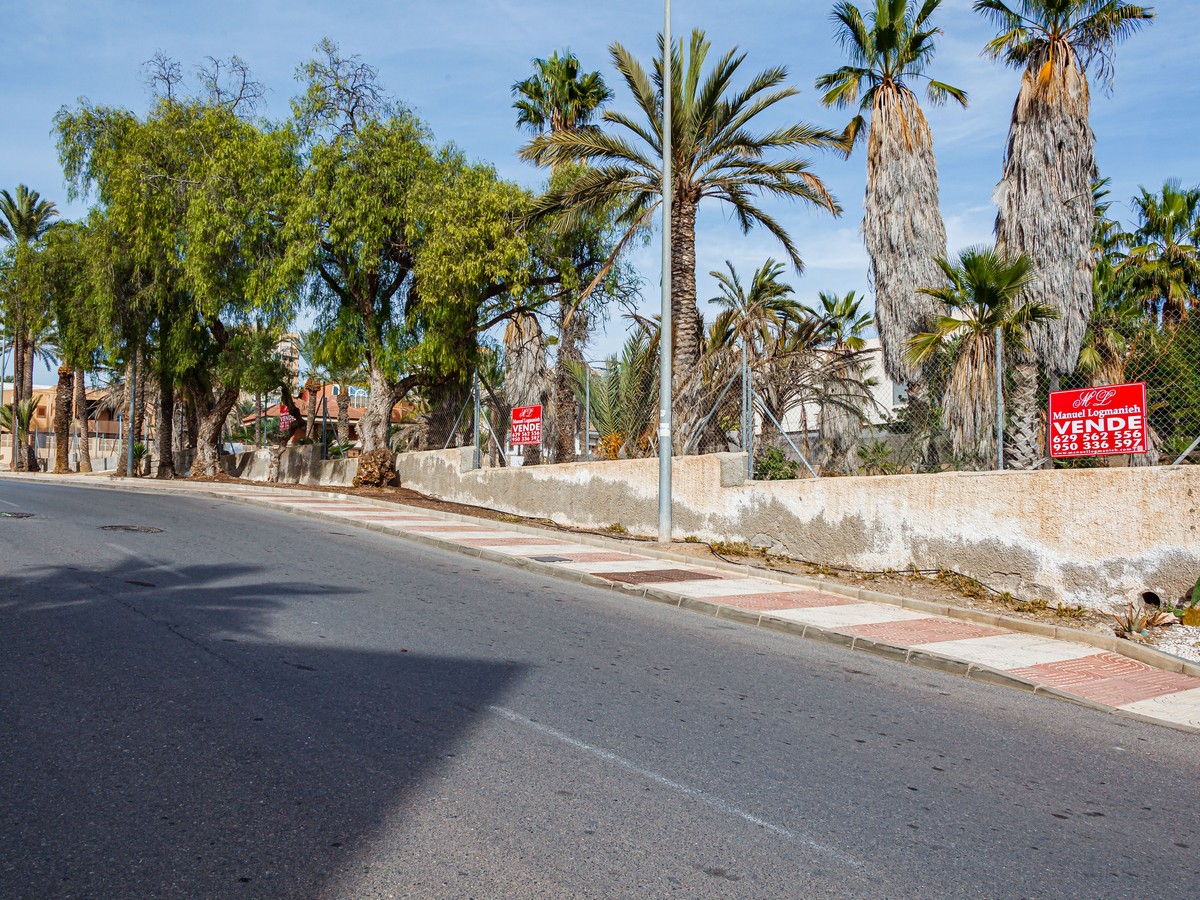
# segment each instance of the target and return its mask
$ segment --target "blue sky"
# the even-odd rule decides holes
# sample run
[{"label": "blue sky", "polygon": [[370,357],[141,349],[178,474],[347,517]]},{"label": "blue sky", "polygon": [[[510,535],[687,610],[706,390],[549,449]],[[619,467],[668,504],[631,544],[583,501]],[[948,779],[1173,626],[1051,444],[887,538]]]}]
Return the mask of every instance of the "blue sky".
[{"label": "blue sky", "polygon": [[[453,141],[474,158],[491,162],[502,175],[536,189],[543,175],[515,157],[525,136],[514,127],[510,85],[530,73],[530,59],[569,46],[589,68],[601,70],[617,94],[615,106],[629,108],[629,96],[610,65],[607,47],[617,40],[648,61],[662,23],[662,4],[619,0],[516,0],[419,2],[216,0],[200,3],[134,0],[111,4],[81,0],[2,1],[5,28],[0,34],[0,101],[5,112],[0,138],[0,185],[10,190],[23,181],[76,217],[83,207],[66,201],[50,123],[57,108],[84,98],[143,111],[146,99],[140,64],[160,50],[191,68],[209,56],[240,55],[269,90],[265,114],[282,117],[296,88],[293,71],[324,35],[378,68],[384,85],[428,121],[440,141]],[[1200,33],[1200,2],[1168,0],[1157,5],[1158,20],[1117,49],[1117,79],[1112,94],[1093,89],[1093,117],[1101,173],[1112,178],[1117,215],[1129,217],[1129,199],[1141,184],[1156,188],[1168,177],[1198,183],[1197,151],[1200,80],[1195,78],[1195,34]],[[1019,76],[978,55],[993,29],[965,0],[945,0],[937,21],[945,33],[931,74],[970,92],[971,106],[930,110],[951,251],[990,239],[995,210],[991,202]],[[800,93],[765,124],[800,119],[840,129],[847,115],[820,107],[812,81],[842,62],[827,18],[832,2],[762,0],[752,3],[674,0],[672,25],[677,37],[695,27],[706,29],[717,53],[735,44],[748,53],[745,75],[771,65],[786,64]],[[814,167],[846,209],[840,219],[795,205],[767,201],[766,207],[789,228],[808,266],[803,277],[790,276],[800,298],[812,302],[819,291],[867,291],[867,262],[859,231],[866,166],[861,147],[848,161],[832,156],[816,157]],[[701,208],[697,250],[700,298],[715,292],[706,273],[730,260],[745,274],[781,250],[764,231],[743,236],[719,205]],[[656,245],[636,252],[647,306],[657,307],[658,249]],[[620,342],[625,323],[615,316],[591,344],[594,356],[608,352]]]}]

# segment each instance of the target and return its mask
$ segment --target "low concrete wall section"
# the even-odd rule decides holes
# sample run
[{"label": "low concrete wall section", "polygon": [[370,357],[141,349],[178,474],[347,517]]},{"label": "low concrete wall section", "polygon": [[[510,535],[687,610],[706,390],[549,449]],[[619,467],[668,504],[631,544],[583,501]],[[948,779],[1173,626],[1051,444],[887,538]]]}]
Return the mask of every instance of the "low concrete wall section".
[{"label": "low concrete wall section", "polygon": [[[320,460],[320,446],[313,445],[295,447],[284,450],[280,458],[279,483],[330,486],[347,486],[351,484],[357,469],[357,459],[333,460]],[[270,450],[263,449],[240,454],[222,456],[222,467],[229,475],[247,480],[266,482],[270,463]]]},{"label": "low concrete wall section", "polygon": [[[723,454],[674,460],[674,533],[677,540],[691,534],[705,540],[744,541],[801,559],[868,570],[909,567],[954,569],[1014,595],[1102,607],[1152,589],[1165,598],[1177,598],[1200,576],[1200,467],[1123,468],[832,478],[769,482],[746,482],[743,454]],[[397,466],[402,485],[441,498],[582,527],[603,528],[618,522],[633,533],[657,534],[657,459],[533,467],[471,470],[471,448],[398,455]]]}]

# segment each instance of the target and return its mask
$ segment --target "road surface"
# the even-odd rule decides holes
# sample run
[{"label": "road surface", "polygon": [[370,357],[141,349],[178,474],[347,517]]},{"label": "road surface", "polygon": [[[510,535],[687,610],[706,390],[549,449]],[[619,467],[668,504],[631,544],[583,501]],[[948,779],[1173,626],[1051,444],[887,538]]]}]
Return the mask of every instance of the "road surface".
[{"label": "road surface", "polygon": [[[0,481],[0,513],[33,512],[0,524],[0,897],[640,897],[1189,897],[1200,883],[1199,739],[1167,729],[577,585],[354,529],[205,498],[148,495]],[[161,531],[103,530],[116,524]]]}]

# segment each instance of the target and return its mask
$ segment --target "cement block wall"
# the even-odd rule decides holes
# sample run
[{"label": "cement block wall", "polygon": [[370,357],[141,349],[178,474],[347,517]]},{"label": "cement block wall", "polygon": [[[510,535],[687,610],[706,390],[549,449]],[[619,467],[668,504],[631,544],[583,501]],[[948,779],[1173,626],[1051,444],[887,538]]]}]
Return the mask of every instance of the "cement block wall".
[{"label": "cement block wall", "polygon": [[[869,570],[910,567],[952,569],[1018,595],[1105,608],[1149,589],[1174,600],[1200,577],[1200,467],[1153,467],[832,478],[771,482],[746,482],[742,454],[676,458],[673,482],[674,536],[748,542],[802,559]],[[618,522],[635,534],[657,534],[657,460],[610,461],[568,465],[471,470],[471,448],[398,455],[397,468],[403,486],[440,498],[583,527],[602,528]]]}]

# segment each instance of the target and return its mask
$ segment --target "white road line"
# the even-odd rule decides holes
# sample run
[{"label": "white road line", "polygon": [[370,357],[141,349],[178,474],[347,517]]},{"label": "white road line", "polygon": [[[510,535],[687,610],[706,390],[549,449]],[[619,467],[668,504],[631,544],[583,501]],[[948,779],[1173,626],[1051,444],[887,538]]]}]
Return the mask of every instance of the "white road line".
[{"label": "white road line", "polygon": [[118,544],[106,542],[105,546],[118,551],[126,555],[135,559],[147,567],[162,570],[174,575],[179,578],[184,580],[188,580],[189,576],[181,570],[167,564],[154,562],[146,558],[139,553],[135,551]]},{"label": "white road line", "polygon": [[489,706],[489,710],[512,722],[554,739],[574,748],[631,772],[647,780],[725,813],[740,818],[769,832],[811,850],[828,856],[850,866],[859,867],[859,862],[846,854],[822,844],[810,838],[760,818],[701,790],[694,788],[642,767],[613,753],[586,743],[546,725],[534,721],[503,707]]},{"label": "white road line", "polygon": [[16,508],[18,504],[7,501],[0,499],[0,503],[2,503],[5,505]]}]

